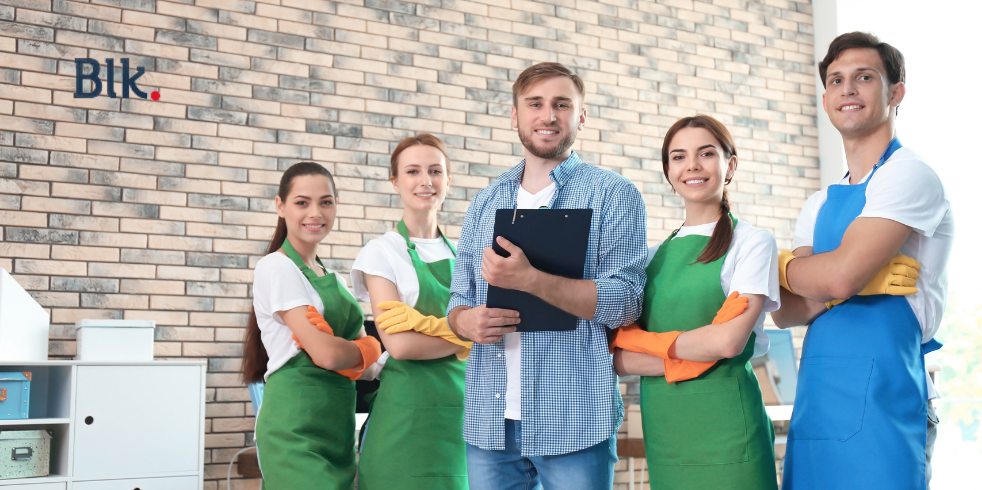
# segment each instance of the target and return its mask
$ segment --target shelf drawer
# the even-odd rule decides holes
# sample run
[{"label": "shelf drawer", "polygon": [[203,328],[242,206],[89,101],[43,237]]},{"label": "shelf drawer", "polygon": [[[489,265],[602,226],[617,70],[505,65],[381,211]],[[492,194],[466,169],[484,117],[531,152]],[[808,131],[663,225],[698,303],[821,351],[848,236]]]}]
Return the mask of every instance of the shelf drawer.
[{"label": "shelf drawer", "polygon": [[196,366],[79,366],[77,373],[76,411],[73,427],[74,433],[73,476],[77,478],[115,479],[151,474],[186,474],[198,471],[201,452],[202,415],[200,409],[203,394],[200,368]]},{"label": "shelf drawer", "polygon": [[187,477],[149,478],[140,479],[108,480],[77,482],[73,483],[73,490],[197,490],[199,478],[190,476]]}]

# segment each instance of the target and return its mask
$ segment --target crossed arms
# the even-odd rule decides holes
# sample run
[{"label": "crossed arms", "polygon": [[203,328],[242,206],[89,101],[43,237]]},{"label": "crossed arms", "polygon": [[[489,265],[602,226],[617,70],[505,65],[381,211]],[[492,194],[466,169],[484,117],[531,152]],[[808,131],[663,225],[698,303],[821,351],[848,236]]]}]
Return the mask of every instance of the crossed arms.
[{"label": "crossed arms", "polygon": [[835,299],[846,299],[859,293],[881,269],[897,255],[912,231],[911,227],[886,218],[860,218],[854,220],[846,230],[840,246],[831,252],[812,254],[812,247],[800,247],[793,252],[798,257],[787,263],[786,275],[791,291],[781,287],[781,308],[771,314],[776,325],[781,328],[803,325],[808,325],[828,309],[824,302]]}]

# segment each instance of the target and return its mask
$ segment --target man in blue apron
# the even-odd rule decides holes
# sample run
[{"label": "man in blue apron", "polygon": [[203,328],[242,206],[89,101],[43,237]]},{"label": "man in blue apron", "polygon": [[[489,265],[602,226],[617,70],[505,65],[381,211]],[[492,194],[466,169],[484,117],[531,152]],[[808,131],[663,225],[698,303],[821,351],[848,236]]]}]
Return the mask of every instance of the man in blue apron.
[{"label": "man in blue apron", "polygon": [[953,237],[953,216],[940,179],[921,157],[902,145],[896,135],[897,109],[905,95],[903,55],[897,50],[868,33],[854,32],[836,37],[819,67],[825,89],[822,105],[842,137],[849,171],[841,181],[809,197],[796,224],[793,252],[781,252],[782,308],[772,315],[778,326],[810,325],[802,351],[794,413],[790,424],[783,487],[787,490],[828,488],[901,489],[923,490],[928,486],[933,441],[927,441],[937,421],[930,399],[938,397],[924,370],[924,354],[941,347],[933,337],[941,322],[947,290],[947,265]]}]

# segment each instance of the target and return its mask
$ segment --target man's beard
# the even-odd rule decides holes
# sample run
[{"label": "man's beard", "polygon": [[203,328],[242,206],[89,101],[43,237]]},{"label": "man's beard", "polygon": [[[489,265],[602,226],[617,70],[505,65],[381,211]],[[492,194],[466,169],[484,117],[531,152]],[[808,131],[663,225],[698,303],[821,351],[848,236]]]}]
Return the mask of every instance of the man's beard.
[{"label": "man's beard", "polygon": [[[571,148],[575,141],[577,134],[577,129],[574,127],[561,139],[555,147],[551,148],[543,148],[535,146],[532,139],[533,135],[533,131],[524,131],[519,125],[518,134],[521,142],[527,151],[539,158],[547,160],[555,159],[565,154]],[[555,128],[557,132],[560,130]]]}]

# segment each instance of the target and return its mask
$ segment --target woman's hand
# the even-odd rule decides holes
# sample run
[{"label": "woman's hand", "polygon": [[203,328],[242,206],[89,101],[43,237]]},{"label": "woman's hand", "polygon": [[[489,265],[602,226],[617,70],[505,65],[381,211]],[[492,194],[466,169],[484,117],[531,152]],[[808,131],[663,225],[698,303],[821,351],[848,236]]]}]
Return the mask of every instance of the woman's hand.
[{"label": "woman's hand", "polygon": [[362,363],[362,354],[358,347],[351,342],[333,335],[333,330],[329,333],[320,329],[312,323],[307,316],[309,306],[305,305],[296,307],[286,311],[277,312],[287,326],[293,333],[298,344],[308,353],[315,364],[324,369],[335,371],[352,368]]},{"label": "woman's hand", "polygon": [[[382,328],[378,328],[379,336],[390,356],[398,360],[421,360],[438,359],[454,354],[463,349],[460,345],[455,345],[440,338],[432,337],[413,331],[403,331],[399,333],[389,334]],[[383,315],[384,311],[379,308],[379,304],[388,301],[400,301],[398,290],[393,282],[383,277],[366,274],[365,279],[373,314],[376,321]]]}]

